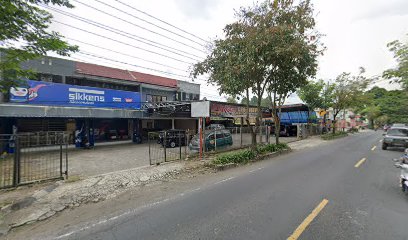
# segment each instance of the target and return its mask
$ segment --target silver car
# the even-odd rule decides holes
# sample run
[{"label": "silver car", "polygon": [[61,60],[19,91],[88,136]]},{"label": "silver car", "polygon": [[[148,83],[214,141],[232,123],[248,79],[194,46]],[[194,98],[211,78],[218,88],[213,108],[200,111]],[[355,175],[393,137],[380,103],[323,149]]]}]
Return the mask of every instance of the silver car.
[{"label": "silver car", "polygon": [[390,127],[385,135],[384,133],[384,137],[382,145],[382,149],[385,150],[389,147],[403,147],[408,148],[408,127],[391,127],[391,129]]}]

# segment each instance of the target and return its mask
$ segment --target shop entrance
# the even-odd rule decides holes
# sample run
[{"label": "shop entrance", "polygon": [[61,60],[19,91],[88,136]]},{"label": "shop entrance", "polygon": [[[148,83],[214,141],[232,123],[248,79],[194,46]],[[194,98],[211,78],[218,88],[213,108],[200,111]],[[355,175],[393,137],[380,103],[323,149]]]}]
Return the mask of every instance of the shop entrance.
[{"label": "shop entrance", "polygon": [[130,139],[129,132],[129,124],[128,119],[94,119],[93,122],[94,132],[94,136],[95,142],[117,141],[122,140],[128,140]]}]

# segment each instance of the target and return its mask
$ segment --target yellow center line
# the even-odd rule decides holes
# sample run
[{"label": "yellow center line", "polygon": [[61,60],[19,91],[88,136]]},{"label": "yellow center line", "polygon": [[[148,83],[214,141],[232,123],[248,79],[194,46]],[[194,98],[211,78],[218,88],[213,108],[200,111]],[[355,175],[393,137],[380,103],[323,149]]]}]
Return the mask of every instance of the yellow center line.
[{"label": "yellow center line", "polygon": [[373,146],[371,149],[371,151],[374,151],[375,150],[377,146]]},{"label": "yellow center line", "polygon": [[327,199],[323,199],[320,203],[307,217],[297,228],[292,234],[291,236],[286,239],[288,240],[297,240],[304,231],[308,226],[320,212],[327,204],[329,202]]},{"label": "yellow center line", "polygon": [[367,158],[362,158],[360,161],[355,164],[355,168],[358,168],[366,159]]}]

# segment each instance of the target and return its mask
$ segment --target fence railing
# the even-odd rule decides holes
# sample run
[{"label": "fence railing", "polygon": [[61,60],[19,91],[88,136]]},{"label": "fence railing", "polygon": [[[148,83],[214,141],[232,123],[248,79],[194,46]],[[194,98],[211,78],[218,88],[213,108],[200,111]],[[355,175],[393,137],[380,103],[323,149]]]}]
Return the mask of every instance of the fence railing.
[{"label": "fence railing", "polygon": [[165,130],[167,131],[153,132],[148,132],[149,155],[149,159],[150,165],[156,165],[165,162],[180,160],[186,158],[187,154],[187,147],[190,140],[190,135],[186,131],[180,130]]},{"label": "fence railing", "polygon": [[[10,135],[0,135],[0,148],[1,152],[0,159],[0,188],[15,187],[19,185],[39,181],[53,179],[63,178],[63,176],[68,174],[68,136],[70,135],[65,132],[53,132],[50,134],[26,133]],[[41,136],[39,141],[37,136]]]}]

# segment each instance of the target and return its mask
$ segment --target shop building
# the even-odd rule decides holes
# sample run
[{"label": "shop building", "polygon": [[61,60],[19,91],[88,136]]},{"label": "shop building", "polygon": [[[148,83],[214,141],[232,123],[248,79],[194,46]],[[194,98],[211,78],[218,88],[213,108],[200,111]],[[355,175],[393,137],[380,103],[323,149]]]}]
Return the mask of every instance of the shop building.
[{"label": "shop building", "polygon": [[95,142],[125,140],[131,139],[135,134],[142,136],[146,135],[148,131],[176,128],[187,129],[197,129],[197,120],[190,118],[190,101],[199,100],[200,96],[200,85],[174,79],[133,71],[51,57],[46,57],[29,61],[22,64],[22,68],[35,70],[37,78],[22,80],[18,87],[11,89],[9,95],[0,97],[0,134],[9,134],[16,130],[21,132],[65,131],[86,139],[92,144]]}]

